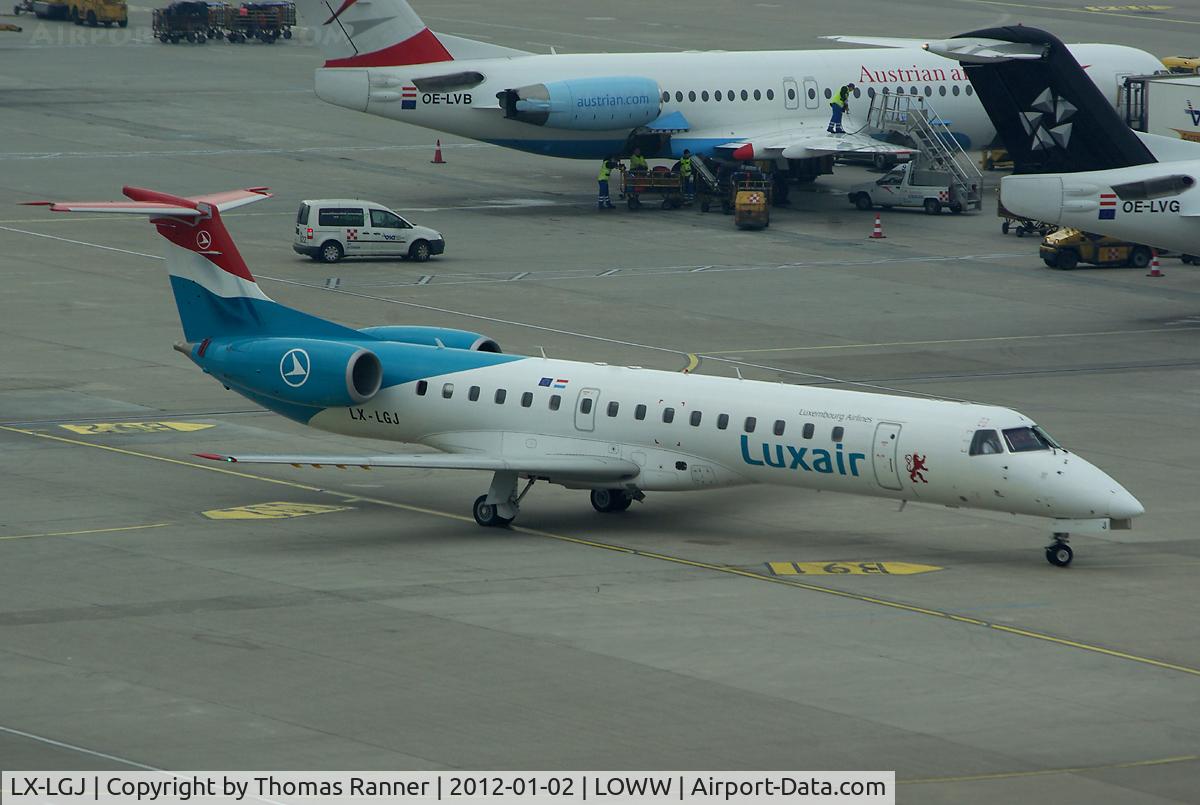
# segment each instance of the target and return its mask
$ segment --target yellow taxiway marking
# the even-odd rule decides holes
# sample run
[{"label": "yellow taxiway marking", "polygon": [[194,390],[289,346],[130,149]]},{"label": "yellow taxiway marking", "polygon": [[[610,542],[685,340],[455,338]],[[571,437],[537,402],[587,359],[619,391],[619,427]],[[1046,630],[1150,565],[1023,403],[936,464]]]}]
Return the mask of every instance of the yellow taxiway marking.
[{"label": "yellow taxiway marking", "polygon": [[1150,20],[1174,23],[1198,25],[1200,21],[1161,17],[1157,16],[1148,17],[1143,14],[1095,10],[1089,7],[1077,8],[1008,2],[1003,2],[999,0],[958,0],[964,3],[1028,9],[1043,12],[1065,12],[1091,14],[1145,20]]},{"label": "yellow taxiway marking", "polygon": [[698,367],[700,360],[697,354],[691,353],[685,353],[688,360],[687,365],[682,370],[683,373],[690,373]]},{"label": "yellow taxiway marking", "polygon": [[742,349],[738,350],[705,351],[699,354],[708,355],[737,355],[746,354],[834,350],[847,349],[958,344],[1091,337],[1120,336],[1139,334],[1174,332],[1200,329],[1184,327],[1172,327],[1110,331],[1064,333],[1033,335],[1005,336],[968,338],[847,344]]},{"label": "yellow taxiway marking", "polygon": [[767,564],[772,573],[778,576],[814,575],[912,575],[938,571],[945,568],[935,566],[903,562],[854,562],[837,561],[833,562],[771,562]]},{"label": "yellow taxiway marking", "polygon": [[165,527],[170,523],[153,523],[138,525],[69,531],[51,532],[4,536],[0,536],[0,541],[28,539],[43,537],[86,535],[95,534],[121,532]]},{"label": "yellow taxiway marking", "polygon": [[194,423],[170,421],[162,422],[126,422],[75,424],[64,424],[59,427],[78,434],[85,435],[115,433],[119,434],[130,433],[173,432],[193,432],[216,427],[212,424]]},{"label": "yellow taxiway marking", "polygon": [[[609,543],[512,525],[512,532],[623,554],[653,559],[672,564],[815,592],[910,613],[934,617],[987,629],[1161,669],[1200,677],[1200,668],[1177,664],[1033,631],[888,599],[826,587],[792,577],[782,577],[731,566],[721,565]],[[193,462],[0,424],[0,431],[4,431],[154,461],[333,496],[345,501],[354,500],[461,522],[473,523],[472,517],[384,499],[348,493],[287,480],[229,469],[224,466]]]},{"label": "yellow taxiway marking", "polygon": [[353,507],[278,501],[221,509],[208,510],[200,512],[205,518],[216,520],[250,520],[285,519],[350,510]]},{"label": "yellow taxiway marking", "polygon": [[1107,770],[1164,765],[1186,762],[1194,762],[1200,760],[1200,754],[1173,757],[1090,766],[1070,767],[983,774],[897,780],[897,784],[923,784],[986,781],[1102,771]]}]

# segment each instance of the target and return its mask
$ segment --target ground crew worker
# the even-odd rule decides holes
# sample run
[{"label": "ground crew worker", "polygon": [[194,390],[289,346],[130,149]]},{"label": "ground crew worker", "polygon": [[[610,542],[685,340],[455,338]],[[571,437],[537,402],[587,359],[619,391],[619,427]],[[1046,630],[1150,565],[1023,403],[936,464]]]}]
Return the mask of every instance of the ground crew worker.
[{"label": "ground crew worker", "polygon": [[611,209],[615,207],[611,202],[609,187],[609,179],[613,165],[612,161],[606,158],[602,163],[598,176],[598,209]]},{"label": "ground crew worker", "polygon": [[640,148],[635,148],[630,159],[630,171],[634,173],[644,173],[648,172],[649,168],[646,158],[642,154]]},{"label": "ground crew worker", "polygon": [[683,182],[685,199],[686,203],[692,203],[694,200],[694,193],[693,174],[691,156],[691,151],[685,148],[679,163],[679,172]]},{"label": "ground crew worker", "polygon": [[842,115],[848,112],[848,100],[856,85],[852,82],[839,88],[837,92],[830,101],[831,111],[831,118],[827,128],[828,133],[845,133],[842,124]]}]

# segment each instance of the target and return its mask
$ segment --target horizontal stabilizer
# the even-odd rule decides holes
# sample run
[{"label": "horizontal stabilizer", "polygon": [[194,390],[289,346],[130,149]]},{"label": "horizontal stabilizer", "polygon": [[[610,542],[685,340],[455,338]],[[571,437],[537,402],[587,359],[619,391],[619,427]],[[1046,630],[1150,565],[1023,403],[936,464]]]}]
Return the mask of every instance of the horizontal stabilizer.
[{"label": "horizontal stabilizer", "polygon": [[1004,40],[964,36],[941,40],[909,38],[835,35],[820,38],[851,44],[860,44],[903,49],[923,49],[935,54],[965,62],[985,62],[1041,58],[1044,48],[1026,43],[1016,43]]}]

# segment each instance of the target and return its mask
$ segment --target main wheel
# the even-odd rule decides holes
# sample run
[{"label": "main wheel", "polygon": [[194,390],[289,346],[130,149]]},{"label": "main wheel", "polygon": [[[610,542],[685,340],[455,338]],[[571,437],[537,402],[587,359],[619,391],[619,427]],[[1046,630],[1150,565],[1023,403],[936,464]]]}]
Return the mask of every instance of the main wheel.
[{"label": "main wheel", "polygon": [[622,489],[597,489],[590,492],[590,500],[594,509],[599,512],[608,513],[627,510],[632,503],[632,499]]},{"label": "main wheel", "polygon": [[285,29],[282,34],[283,38],[289,40],[291,39],[293,35],[291,29]]},{"label": "main wheel", "polygon": [[640,200],[637,195],[629,194],[626,198],[626,204],[628,209],[632,211],[637,210],[641,205]]},{"label": "main wheel", "polygon": [[873,205],[871,197],[866,193],[860,193],[855,196],[854,203],[856,208],[863,211],[867,211],[872,209]]},{"label": "main wheel", "polygon": [[1007,220],[1002,222],[1001,227],[1001,232],[1006,235],[1010,232],[1010,224]]},{"label": "main wheel", "polygon": [[335,263],[340,261],[344,255],[344,251],[340,244],[336,241],[328,241],[321,246],[320,259],[326,263]]},{"label": "main wheel", "polygon": [[512,522],[512,518],[506,518],[499,515],[497,505],[486,503],[487,495],[481,495],[475,501],[472,508],[473,517],[479,525],[485,527],[503,527],[508,525]]},{"label": "main wheel", "polygon": [[1131,250],[1128,260],[1128,264],[1132,267],[1137,268],[1144,268],[1148,266],[1151,260],[1152,256],[1150,249],[1144,246],[1137,246]]},{"label": "main wheel", "polygon": [[923,207],[926,214],[935,215],[939,214],[941,211],[941,203],[935,199],[925,199]]},{"label": "main wheel", "polygon": [[1073,550],[1065,543],[1057,543],[1046,547],[1046,555],[1047,561],[1056,566],[1061,567],[1065,567],[1069,565],[1073,558]]},{"label": "main wheel", "polygon": [[427,241],[423,240],[416,240],[409,249],[408,258],[416,262],[424,262],[428,260],[431,254],[430,247]]}]

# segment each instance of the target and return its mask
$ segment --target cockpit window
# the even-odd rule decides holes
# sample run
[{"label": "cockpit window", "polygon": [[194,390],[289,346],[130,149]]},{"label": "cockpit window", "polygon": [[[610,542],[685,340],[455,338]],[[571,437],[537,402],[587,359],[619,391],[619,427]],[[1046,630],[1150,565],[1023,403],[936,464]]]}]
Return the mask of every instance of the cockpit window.
[{"label": "cockpit window", "polygon": [[982,429],[975,432],[970,448],[969,454],[973,456],[978,455],[999,454],[1004,452],[997,431],[988,429]]},{"label": "cockpit window", "polygon": [[1015,453],[1042,450],[1055,449],[1059,446],[1055,443],[1038,428],[1034,427],[1021,427],[1003,430],[1004,436],[1010,450]]}]

